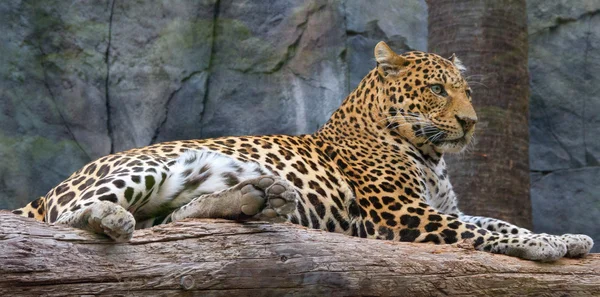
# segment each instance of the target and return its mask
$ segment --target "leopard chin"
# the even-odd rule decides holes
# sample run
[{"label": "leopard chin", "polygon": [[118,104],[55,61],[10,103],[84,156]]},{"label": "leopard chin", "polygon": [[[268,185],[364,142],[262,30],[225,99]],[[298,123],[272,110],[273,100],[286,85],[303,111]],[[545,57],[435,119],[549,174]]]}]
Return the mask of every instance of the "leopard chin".
[{"label": "leopard chin", "polygon": [[443,140],[435,144],[436,151],[443,153],[459,153],[465,150],[468,145],[470,144],[472,137],[467,135],[465,135],[459,138],[448,140]]}]

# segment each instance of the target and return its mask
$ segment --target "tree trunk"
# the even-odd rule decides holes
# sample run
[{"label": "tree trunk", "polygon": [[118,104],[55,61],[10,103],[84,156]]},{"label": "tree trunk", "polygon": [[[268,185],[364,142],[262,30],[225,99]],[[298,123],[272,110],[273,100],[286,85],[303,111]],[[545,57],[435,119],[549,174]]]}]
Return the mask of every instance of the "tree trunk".
[{"label": "tree trunk", "polygon": [[458,295],[481,296],[565,296],[592,296],[600,291],[600,255],[591,255],[584,259],[564,259],[552,264],[542,264],[501,255],[497,255],[449,245],[416,244],[364,239],[310,229],[290,224],[272,224],[259,222],[239,223],[222,220],[189,220],[137,231],[130,243],[116,244],[100,236],[71,228],[49,225],[0,211],[0,296],[42,295],[46,296],[69,295],[115,295],[138,296],[158,295],[245,296],[359,296],[435,296]]},{"label": "tree trunk", "polygon": [[474,147],[459,156],[448,156],[449,171],[456,192],[461,202],[460,207],[465,213],[499,218],[527,228],[531,228],[531,206],[529,194],[529,178],[528,89],[529,83],[527,63],[528,43],[526,5],[525,0],[466,0],[462,1],[442,0],[427,0],[429,11],[429,51],[448,57],[454,52],[463,61],[468,70],[466,76],[473,90],[473,102],[479,118],[476,130]]}]

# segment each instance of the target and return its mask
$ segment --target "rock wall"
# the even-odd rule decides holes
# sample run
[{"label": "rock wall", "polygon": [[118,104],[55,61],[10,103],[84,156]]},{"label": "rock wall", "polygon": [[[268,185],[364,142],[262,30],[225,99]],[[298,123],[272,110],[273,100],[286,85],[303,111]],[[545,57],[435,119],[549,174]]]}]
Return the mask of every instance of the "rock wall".
[{"label": "rock wall", "polygon": [[[398,51],[427,49],[427,9],[423,0],[388,1],[336,0],[297,1],[293,0],[252,1],[232,0],[131,1],[117,0],[95,1],[30,1],[0,0],[0,51],[0,208],[15,208],[46,192],[84,164],[103,155],[167,140],[250,134],[283,133],[297,134],[312,132],[322,125],[344,97],[374,65],[372,50],[378,40],[386,40]],[[592,235],[600,242],[600,165],[600,141],[596,133],[600,132],[600,102],[597,98],[600,67],[599,1],[529,0],[528,5],[530,41],[531,105],[530,151],[534,226],[537,231],[556,233],[580,232]]]},{"label": "rock wall", "polygon": [[600,2],[594,0],[580,1],[558,0],[529,0],[528,4],[529,26],[529,64],[531,79],[530,120],[530,149],[531,193],[533,212],[534,229],[539,232],[558,233],[578,232],[587,234],[595,238],[596,243],[595,252],[600,252],[600,169],[600,99],[598,95],[600,88]]},{"label": "rock wall", "polygon": [[233,0],[130,1],[120,0],[92,1],[26,1],[0,1],[0,41],[2,53],[0,60],[0,202],[0,208],[15,208],[41,195],[89,161],[107,154],[162,141],[232,135],[285,133],[290,134],[311,133],[324,123],[349,92],[375,64],[372,55],[373,46],[380,40],[387,40],[399,51],[414,49],[425,50],[427,37],[427,10],[423,0],[366,2],[361,0],[273,0],[269,1]]}]

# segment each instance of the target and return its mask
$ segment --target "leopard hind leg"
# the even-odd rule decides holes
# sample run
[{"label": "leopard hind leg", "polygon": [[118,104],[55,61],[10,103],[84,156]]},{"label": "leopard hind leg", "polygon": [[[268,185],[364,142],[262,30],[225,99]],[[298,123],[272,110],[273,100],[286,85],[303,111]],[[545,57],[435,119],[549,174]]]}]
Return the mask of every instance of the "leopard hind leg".
[{"label": "leopard hind leg", "polygon": [[255,162],[242,161],[217,152],[206,150],[192,151],[187,152],[178,158],[177,163],[171,166],[169,180],[165,183],[162,195],[170,197],[168,202],[157,206],[150,205],[150,209],[154,208],[171,210],[167,215],[165,212],[152,214],[151,218],[138,223],[137,228],[143,228],[188,218],[219,218],[239,220],[244,220],[252,218],[274,221],[282,221],[287,219],[286,215],[295,210],[297,198],[296,190],[290,182],[277,176]]},{"label": "leopard hind leg", "polygon": [[46,216],[47,222],[67,225],[107,235],[116,241],[129,241],[135,228],[143,228],[171,220],[177,220],[188,217],[243,219],[255,216],[274,217],[285,214],[295,207],[296,193],[292,185],[262,168],[256,163],[243,161],[209,150],[189,150],[175,159],[151,155],[135,155],[119,154],[102,158],[84,167],[80,173],[73,176],[52,190],[47,197],[49,210]]},{"label": "leopard hind leg", "polygon": [[252,218],[263,220],[276,221],[283,221],[287,219],[286,215],[292,212],[296,209],[296,203],[298,198],[298,194],[293,186],[289,181],[273,175],[264,175],[253,178],[244,180],[234,186],[224,190],[214,193],[202,195],[194,199],[189,203],[172,212],[167,221],[175,221],[187,218],[220,218],[240,220],[244,220]]},{"label": "leopard hind leg", "polygon": [[163,199],[161,189],[169,175],[169,160],[160,156],[121,153],[104,157],[90,163],[53,189],[46,196],[46,222],[66,225],[106,235],[118,242],[128,241],[132,236],[137,219],[134,215],[140,209],[152,202]]}]

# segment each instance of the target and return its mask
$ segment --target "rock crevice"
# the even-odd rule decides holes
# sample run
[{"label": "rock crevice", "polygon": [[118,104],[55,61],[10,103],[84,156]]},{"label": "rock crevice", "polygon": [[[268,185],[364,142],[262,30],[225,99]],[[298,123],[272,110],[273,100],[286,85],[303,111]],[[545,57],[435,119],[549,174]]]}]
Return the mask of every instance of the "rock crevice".
[{"label": "rock crevice", "polygon": [[112,128],[111,113],[112,113],[110,97],[110,53],[112,33],[113,17],[115,4],[117,0],[112,0],[110,6],[110,12],[108,24],[107,45],[105,54],[106,72],[105,86],[106,114],[106,124],[107,132],[110,143],[110,153],[114,153],[113,126]]}]

